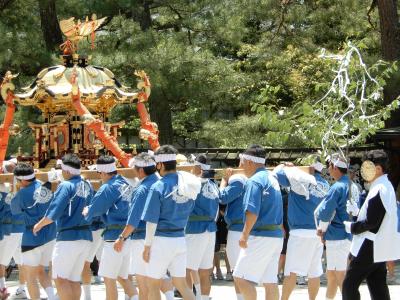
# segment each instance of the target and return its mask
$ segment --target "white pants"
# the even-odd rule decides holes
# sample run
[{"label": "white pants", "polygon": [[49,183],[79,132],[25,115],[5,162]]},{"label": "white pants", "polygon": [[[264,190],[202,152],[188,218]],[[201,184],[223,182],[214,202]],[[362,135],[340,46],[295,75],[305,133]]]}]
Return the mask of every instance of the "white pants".
[{"label": "white pants", "polygon": [[143,259],[144,242],[144,238],[139,240],[132,240],[131,245],[132,243],[131,252],[130,274],[135,275],[147,276],[146,269],[146,263]]},{"label": "white pants", "polygon": [[307,276],[310,278],[314,278],[319,277],[323,274],[322,263],[323,245],[319,236],[311,237],[302,237],[294,235],[290,235],[288,242],[286,257],[284,276],[288,276],[293,273],[303,276]]},{"label": "white pants", "polygon": [[104,229],[98,229],[100,230],[92,231],[93,240],[91,243],[91,245],[86,262],[88,262],[92,263],[94,259],[95,255],[99,261],[100,260],[102,252],[103,245],[104,241],[102,237],[102,232],[103,234]]},{"label": "white pants", "polygon": [[86,240],[79,240],[75,241],[57,241],[54,248],[52,260],[52,268],[53,266],[52,275],[53,279],[61,278],[69,280],[75,282],[79,282],[81,279],[81,274],[83,270],[85,261],[88,255],[91,246],[91,242]]},{"label": "white pants", "polygon": [[187,254],[187,264],[186,268],[192,270],[196,271],[200,269],[210,269],[213,267],[214,249],[215,245],[216,233],[214,232],[206,232],[199,234],[186,234]]},{"label": "white pants", "polygon": [[146,264],[146,272],[148,277],[155,279],[160,279],[164,277],[168,270],[172,278],[173,277],[186,277],[186,269],[187,253],[186,242],[185,237],[165,237],[155,236],[152,245],[150,249],[150,258],[149,263]]},{"label": "white pants", "polygon": [[350,251],[351,242],[346,239],[344,240],[327,240],[325,244],[326,248],[327,270],[346,271],[348,262],[348,258]]},{"label": "white pants", "polygon": [[22,264],[27,266],[34,267],[41,266],[48,267],[52,258],[53,251],[55,243],[55,239],[43,245],[22,253]]},{"label": "white pants", "polygon": [[240,253],[240,249],[239,242],[242,232],[237,231],[233,231],[229,230],[228,233],[227,239],[226,252],[229,263],[230,264],[232,268],[234,268],[237,262]]},{"label": "white pants", "polygon": [[100,261],[99,271],[98,272],[100,276],[106,277],[112,279],[117,279],[117,276],[127,280],[129,272],[131,255],[131,240],[129,239],[125,241],[121,252],[116,252],[113,247],[115,242],[104,242],[103,250],[102,255]]},{"label": "white pants", "polygon": [[256,283],[277,283],[279,260],[283,244],[283,238],[250,236],[247,243],[247,248],[241,248],[238,260],[233,273],[234,277],[241,278]]},{"label": "white pants", "polygon": [[11,233],[10,235],[6,236],[4,236],[4,238],[0,243],[0,264],[6,266],[10,263],[12,257],[17,265],[22,263],[21,246],[22,237],[22,233]]}]

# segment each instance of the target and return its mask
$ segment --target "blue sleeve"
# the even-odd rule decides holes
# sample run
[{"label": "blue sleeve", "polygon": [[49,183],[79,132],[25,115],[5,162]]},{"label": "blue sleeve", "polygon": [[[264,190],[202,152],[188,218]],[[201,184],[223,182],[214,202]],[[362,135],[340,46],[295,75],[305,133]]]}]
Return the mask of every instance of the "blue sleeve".
[{"label": "blue sleeve", "polygon": [[116,193],[118,193],[119,192],[111,187],[112,186],[107,185],[103,185],[93,197],[91,201],[91,205],[89,207],[88,215],[85,217],[86,221],[90,221],[95,217],[101,216],[107,213],[107,212],[118,198],[119,197],[115,197]]},{"label": "blue sleeve", "polygon": [[21,206],[21,198],[23,197],[20,197],[21,193],[22,192],[18,192],[11,201],[11,206],[10,204],[12,214],[15,215],[17,215],[23,213]]},{"label": "blue sleeve", "polygon": [[128,217],[127,224],[132,226],[135,228],[137,228],[141,220],[141,217],[144,210],[144,208],[146,201],[146,190],[142,189],[138,189],[135,193],[133,198]]},{"label": "blue sleeve", "polygon": [[68,205],[71,198],[70,188],[69,183],[65,182],[62,182],[58,187],[54,195],[54,197],[50,204],[48,208],[45,216],[50,219],[54,221],[60,218],[63,214]]},{"label": "blue sleeve", "polygon": [[283,187],[290,187],[290,183],[286,175],[286,174],[283,169],[282,169],[277,172],[276,173],[276,177],[278,181],[279,184]]},{"label": "blue sleeve", "polygon": [[318,207],[317,210],[316,215],[318,219],[324,222],[330,222],[338,205],[337,200],[338,198],[339,200],[339,193],[338,189],[333,187],[329,191],[326,197],[321,203]]},{"label": "blue sleeve", "polygon": [[161,203],[161,196],[157,189],[156,189],[154,185],[151,188],[146,200],[145,206],[143,212],[141,219],[147,222],[154,223],[158,223],[160,215]]},{"label": "blue sleeve", "polygon": [[226,187],[220,191],[220,203],[225,205],[233,201],[239,197],[243,192],[243,185],[242,183],[238,181],[235,181],[231,184],[230,184]]},{"label": "blue sleeve", "polygon": [[262,189],[257,183],[249,181],[247,183],[243,200],[244,204],[244,211],[248,211],[258,216],[260,211],[262,195]]}]

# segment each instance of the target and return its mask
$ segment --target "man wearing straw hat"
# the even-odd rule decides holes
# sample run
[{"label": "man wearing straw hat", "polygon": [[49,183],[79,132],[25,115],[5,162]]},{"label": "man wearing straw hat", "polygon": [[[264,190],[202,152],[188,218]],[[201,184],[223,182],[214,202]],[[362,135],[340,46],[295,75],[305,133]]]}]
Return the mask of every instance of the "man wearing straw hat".
[{"label": "man wearing straw hat", "polygon": [[394,189],[386,174],[389,166],[388,156],[384,150],[373,150],[368,152],[361,168],[361,173],[365,181],[371,184],[367,197],[358,214],[356,222],[343,221],[347,232],[353,234],[353,238],[349,257],[350,261],[343,284],[343,300],[356,300],[360,299],[359,287],[363,280],[366,280],[370,293],[371,299],[390,300],[390,295],[386,280],[387,271],[385,262],[400,259],[400,254],[399,211]]}]

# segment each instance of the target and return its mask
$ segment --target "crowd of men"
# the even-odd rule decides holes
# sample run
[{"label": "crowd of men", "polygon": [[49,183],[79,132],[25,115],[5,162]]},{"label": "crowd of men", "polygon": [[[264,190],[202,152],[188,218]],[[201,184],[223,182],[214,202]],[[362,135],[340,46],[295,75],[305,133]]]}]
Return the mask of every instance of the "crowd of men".
[{"label": "crowd of men", "polygon": [[[290,234],[287,244],[284,278],[281,299],[289,299],[296,284],[296,276],[308,276],[309,299],[316,299],[319,289],[324,245],[326,249],[327,300],[334,299],[339,287],[344,300],[360,300],[358,289],[362,281],[366,279],[372,299],[391,299],[386,282],[386,263],[400,258],[400,226],[395,192],[387,177],[388,157],[383,150],[374,150],[369,152],[361,169],[362,176],[369,185],[369,191],[361,198],[348,175],[349,162],[340,154],[331,155],[323,165],[318,159],[311,166],[311,175],[290,164],[279,165],[272,171],[266,170],[265,149],[258,145],[252,145],[239,157],[243,174],[234,174],[233,169],[227,169],[219,187],[213,178],[214,174],[205,155],[198,155],[193,162],[192,172],[177,171],[177,151],[173,146],[163,145],[154,154],[142,153],[131,159],[129,166],[135,169],[138,181],[129,179],[117,174],[117,161],[111,156],[99,156],[95,168],[103,183],[96,192],[89,181],[81,177],[81,162],[75,154],[66,154],[60,162],[59,185],[53,194],[50,182],[43,183],[36,179],[35,172],[30,164],[7,161],[3,167],[3,173],[13,173],[18,189],[11,189],[12,185],[2,184],[0,204],[0,299],[6,299],[8,295],[5,280],[5,268],[13,257],[19,267],[20,285],[14,298],[26,298],[25,283],[31,300],[40,300],[39,282],[49,299],[80,300],[82,290],[86,300],[91,300],[90,284],[91,280],[90,265],[96,255],[99,262],[99,275],[104,278],[107,300],[118,300],[117,282],[123,287],[126,299],[159,300],[163,291],[167,300],[174,299],[174,288],[178,290],[185,300],[210,300],[211,281],[219,204],[226,205],[224,216],[228,227],[227,256],[232,267],[237,300],[257,300],[256,285],[263,284],[267,300],[279,300],[278,277],[279,264],[284,241],[282,188],[288,190],[288,211],[287,216]],[[334,181],[331,185],[321,174],[325,167]],[[133,286],[132,275],[136,278],[137,286]]]}]

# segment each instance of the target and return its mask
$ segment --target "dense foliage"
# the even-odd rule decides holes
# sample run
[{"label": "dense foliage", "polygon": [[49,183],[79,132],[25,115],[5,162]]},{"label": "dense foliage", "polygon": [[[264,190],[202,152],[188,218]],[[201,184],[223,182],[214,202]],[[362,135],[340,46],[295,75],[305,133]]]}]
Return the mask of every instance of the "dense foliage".
[{"label": "dense foliage", "polygon": [[[335,63],[319,57],[322,47],[331,53],[344,54],[348,40],[359,47],[372,75],[383,85],[386,75],[397,70],[395,65],[381,63],[378,11],[368,12],[370,1],[362,0],[248,0],[167,0],[163,1],[151,0],[70,0],[55,1],[58,19],[74,16],[79,19],[96,12],[98,17],[108,16],[108,21],[97,33],[95,51],[91,51],[89,42],[80,50],[93,56],[92,64],[108,67],[127,86],[135,86],[134,69],[144,69],[150,76],[153,87],[149,104],[152,118],[159,124],[162,142],[173,142],[183,145],[190,141],[199,141],[205,145],[215,147],[229,146],[242,147],[254,141],[270,146],[319,146],[328,115],[325,119],[315,118],[316,103],[328,91],[334,76]],[[28,84],[43,67],[59,63],[59,50],[56,45],[50,50],[43,37],[39,9],[39,4],[50,0],[15,0],[8,3],[0,13],[0,33],[2,40],[0,47],[0,75],[7,70],[20,74],[16,83],[18,87]],[[138,129],[137,115],[134,108],[118,107],[112,114],[113,120],[125,119],[129,128]],[[37,119],[38,112],[31,109],[19,109],[16,119],[22,126],[29,120]],[[14,152],[19,144],[28,152],[30,144],[26,142],[30,132],[24,131],[21,137],[11,139],[10,152]],[[376,120],[371,132],[382,126],[380,120]],[[356,130],[365,124],[355,122]],[[388,111],[382,111],[382,117],[387,117]],[[379,101],[374,107],[379,110],[381,106]],[[331,105],[330,110],[339,109],[335,105]]]}]

